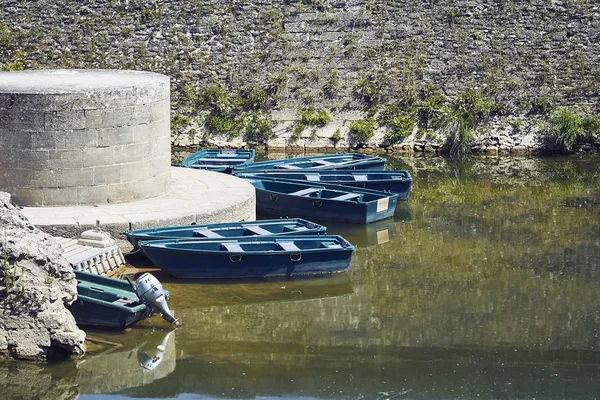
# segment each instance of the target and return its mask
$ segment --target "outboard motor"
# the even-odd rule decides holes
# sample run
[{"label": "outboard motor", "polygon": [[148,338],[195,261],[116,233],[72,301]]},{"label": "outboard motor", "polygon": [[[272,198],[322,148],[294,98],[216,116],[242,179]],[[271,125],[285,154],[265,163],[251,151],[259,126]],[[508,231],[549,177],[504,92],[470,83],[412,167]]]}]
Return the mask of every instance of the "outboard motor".
[{"label": "outboard motor", "polygon": [[165,320],[176,325],[180,324],[172,314],[167,304],[165,293],[159,280],[149,273],[145,273],[139,277],[135,285],[132,285],[140,301],[152,307],[155,311],[160,313]]}]

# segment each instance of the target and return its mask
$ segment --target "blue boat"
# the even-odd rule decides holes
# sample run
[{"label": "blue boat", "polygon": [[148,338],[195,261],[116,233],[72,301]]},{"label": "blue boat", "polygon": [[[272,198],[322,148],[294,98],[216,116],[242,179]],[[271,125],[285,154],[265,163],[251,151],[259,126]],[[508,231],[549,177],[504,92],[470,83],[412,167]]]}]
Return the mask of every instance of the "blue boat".
[{"label": "blue boat", "polygon": [[265,171],[248,172],[240,171],[235,175],[246,178],[254,178],[280,179],[321,184],[322,183],[329,183],[341,185],[395,193],[399,195],[398,200],[407,200],[411,190],[412,178],[408,172],[403,170],[366,171],[344,170],[327,170],[323,171],[317,170],[296,171],[264,170]]},{"label": "blue boat", "polygon": [[306,157],[299,157],[268,161],[248,163],[244,165],[234,166],[232,172],[243,171],[253,171],[271,169],[278,169],[295,170],[299,169],[332,170],[384,170],[385,158],[356,153],[348,153],[346,154],[339,154],[325,155]]},{"label": "blue boat", "polygon": [[207,170],[218,172],[230,173],[234,166],[242,166],[253,162],[255,155],[255,149],[203,149],[186,157],[181,163],[183,167]]},{"label": "blue boat", "polygon": [[77,280],[77,298],[68,308],[75,318],[77,325],[113,329],[124,329],[138,321],[148,317],[154,312],[150,306],[140,301],[135,291],[127,281],[120,280],[81,271],[74,270]]},{"label": "blue boat", "polygon": [[123,232],[127,239],[134,247],[133,251],[139,250],[139,241],[167,239],[226,239],[238,237],[256,236],[297,234],[316,235],[326,233],[326,227],[300,218],[293,218],[291,219],[278,219],[224,223],[197,225],[176,226],[160,228],[153,228],[138,230],[132,230]]},{"label": "blue boat", "polygon": [[290,216],[320,220],[343,221],[343,222],[364,224],[392,217],[395,211],[398,195],[396,194],[365,189],[345,187],[340,185],[313,184],[279,180],[263,179],[246,179],[256,188],[256,200],[257,212],[282,216]]},{"label": "blue boat", "polygon": [[354,247],[341,236],[332,235],[284,236],[243,237],[233,240],[186,240],[178,239],[147,241],[140,242],[140,246],[147,257],[160,269],[178,278],[211,278],[215,279],[230,278],[249,278],[284,277],[342,272],[348,271]]}]

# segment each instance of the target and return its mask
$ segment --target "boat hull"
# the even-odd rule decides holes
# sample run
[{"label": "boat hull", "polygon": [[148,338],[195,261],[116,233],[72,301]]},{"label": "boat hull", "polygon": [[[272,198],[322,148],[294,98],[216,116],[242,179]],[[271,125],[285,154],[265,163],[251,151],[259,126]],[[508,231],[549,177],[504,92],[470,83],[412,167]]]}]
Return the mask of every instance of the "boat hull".
[{"label": "boat hull", "polygon": [[73,315],[78,326],[99,328],[106,329],[123,330],[137,322],[146,318],[149,316],[146,305],[142,305],[132,308],[121,306],[113,306],[104,302],[88,296],[79,295],[77,299],[69,306],[69,310]]},{"label": "boat hull", "polygon": [[92,327],[108,329],[124,329],[138,321],[147,318],[152,312],[148,306],[140,302],[135,292],[127,282],[80,271],[74,271],[77,279],[77,285],[78,297],[68,308],[73,315],[78,325]]},{"label": "boat hull", "polygon": [[[240,248],[236,251],[208,250],[197,250],[198,243],[191,241],[168,240],[145,242],[141,242],[141,247],[148,258],[158,267],[164,271],[178,278],[214,279],[235,278],[233,279],[252,278],[285,277],[327,274],[348,271],[354,247],[341,238],[346,247],[309,249],[302,249],[298,248],[288,251],[263,250],[257,251],[247,251]],[[273,243],[276,239],[266,242],[262,239],[250,238],[243,241],[227,241],[218,243],[227,243],[244,246],[252,242],[257,246]],[[306,239],[315,238],[315,236],[310,236]],[[170,247],[172,244],[178,248]]]},{"label": "boat hull", "polygon": [[[342,187],[338,185],[330,185],[336,188],[326,191],[325,185],[318,185],[314,186],[276,180],[259,179],[250,181],[256,188],[256,208],[258,213],[276,215],[284,217],[290,216],[326,221],[341,221],[349,223],[365,224],[393,217],[396,207],[398,195],[363,189]],[[366,196],[371,200],[365,201],[359,201],[335,199],[335,197],[350,195],[351,193]],[[317,195],[298,195],[296,191],[307,190],[310,188],[319,189],[328,196]],[[333,193],[340,196],[331,195]]]}]

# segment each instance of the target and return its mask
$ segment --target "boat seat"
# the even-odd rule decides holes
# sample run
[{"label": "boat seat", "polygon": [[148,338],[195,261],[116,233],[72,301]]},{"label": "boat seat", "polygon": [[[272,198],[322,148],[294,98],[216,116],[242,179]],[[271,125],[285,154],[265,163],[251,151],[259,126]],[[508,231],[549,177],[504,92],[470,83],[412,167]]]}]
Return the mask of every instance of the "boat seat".
[{"label": "boat seat", "polygon": [[280,246],[286,251],[300,251],[300,249],[292,242],[278,242],[279,246]]},{"label": "boat seat", "polygon": [[206,228],[201,228],[193,231],[193,236],[198,236],[210,238],[222,238],[223,236],[216,233]]},{"label": "boat seat", "polygon": [[215,158],[199,158],[201,159],[197,159],[196,162],[221,162],[223,161],[228,162],[231,160],[227,159],[223,160],[219,160]]},{"label": "boat seat", "polygon": [[357,181],[367,181],[368,179],[367,175],[352,175],[354,176],[354,180]]},{"label": "boat seat", "polygon": [[218,157],[222,157],[225,156],[225,157],[236,156],[237,154],[238,153],[234,150],[221,150],[217,155]]},{"label": "boat seat", "polygon": [[303,196],[307,196],[313,193],[319,192],[322,189],[318,188],[307,188],[295,192],[289,193],[290,195]]},{"label": "boat seat", "polygon": [[320,176],[315,174],[309,174],[305,175],[307,181],[320,181]]},{"label": "boat seat", "polygon": [[287,169],[299,169],[300,167],[294,165],[286,164],[281,164],[274,166],[274,168]]},{"label": "boat seat", "polygon": [[138,301],[134,299],[124,298],[120,298],[118,299],[113,301],[112,304],[116,304],[126,306],[130,305],[137,302]]},{"label": "boat seat", "polygon": [[326,248],[342,248],[342,246],[341,245],[337,243],[327,242],[323,242],[322,245]]},{"label": "boat seat", "polygon": [[287,231],[305,231],[309,229],[305,226],[299,225],[300,226],[291,225],[287,225],[283,228]]},{"label": "boat seat", "polygon": [[256,225],[252,225],[250,226],[246,226],[246,229],[256,234],[257,235],[270,235],[273,233],[269,231]]},{"label": "boat seat", "polygon": [[234,252],[244,252],[244,251],[240,246],[238,243],[228,243],[226,242],[221,245],[225,247],[227,251]]},{"label": "boat seat", "polygon": [[361,197],[361,194],[357,193],[348,193],[335,197],[331,198],[331,200],[351,200],[356,199]]},{"label": "boat seat", "polygon": [[316,164],[321,165],[330,165],[335,163],[325,160],[310,160]]}]

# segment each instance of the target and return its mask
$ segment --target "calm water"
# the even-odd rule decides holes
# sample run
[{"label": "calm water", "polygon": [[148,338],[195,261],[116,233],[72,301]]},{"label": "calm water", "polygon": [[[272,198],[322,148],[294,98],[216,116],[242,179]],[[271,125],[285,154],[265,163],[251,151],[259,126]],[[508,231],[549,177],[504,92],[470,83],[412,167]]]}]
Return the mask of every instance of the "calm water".
[{"label": "calm water", "polygon": [[179,282],[159,273],[155,274],[171,293],[170,305],[185,326],[173,330],[157,316],[121,334],[89,332],[89,352],[83,359],[48,367],[21,363],[0,364],[0,392],[9,398],[92,399],[155,398],[214,399],[600,399],[600,158],[538,159],[471,159],[459,163],[437,158],[390,159],[388,168],[409,169],[414,179],[411,200],[400,205],[394,219],[365,226],[328,224],[330,233],[342,234],[357,246],[349,273],[326,278],[225,283]]}]

